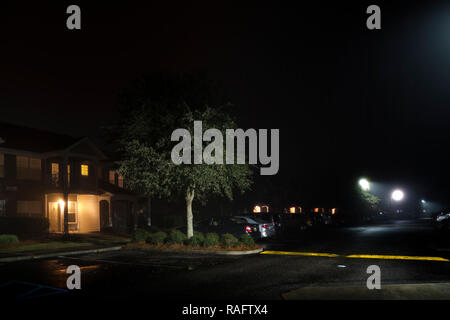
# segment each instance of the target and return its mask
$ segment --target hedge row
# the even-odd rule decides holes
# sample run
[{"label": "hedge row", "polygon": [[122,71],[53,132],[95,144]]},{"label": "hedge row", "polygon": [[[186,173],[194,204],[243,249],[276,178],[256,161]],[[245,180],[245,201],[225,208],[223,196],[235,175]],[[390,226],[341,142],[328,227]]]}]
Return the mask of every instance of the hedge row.
[{"label": "hedge row", "polygon": [[211,247],[220,246],[224,248],[230,248],[242,246],[249,247],[253,247],[255,244],[254,240],[249,234],[244,234],[237,238],[233,235],[228,233],[220,236],[216,233],[210,233],[204,234],[200,232],[194,231],[194,235],[188,239],[185,234],[178,230],[172,231],[168,234],[162,231],[151,233],[143,229],[137,229],[132,236],[134,242],[145,242],[156,245],[167,244],[183,244],[195,247]]},{"label": "hedge row", "polygon": [[19,242],[19,240],[17,236],[16,235],[8,234],[0,234],[0,245],[7,245],[18,244]]}]

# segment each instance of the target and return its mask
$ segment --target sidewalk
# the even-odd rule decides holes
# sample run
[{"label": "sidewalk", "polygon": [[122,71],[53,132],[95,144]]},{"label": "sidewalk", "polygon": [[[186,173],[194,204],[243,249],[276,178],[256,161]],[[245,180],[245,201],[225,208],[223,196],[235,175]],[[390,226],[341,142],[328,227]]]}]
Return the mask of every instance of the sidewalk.
[{"label": "sidewalk", "polygon": [[41,250],[21,252],[15,253],[0,253],[0,263],[14,262],[27,260],[48,258],[61,256],[68,255],[76,255],[85,254],[96,253],[121,250],[123,245],[105,246],[99,246],[93,245],[91,246],[87,246],[73,247],[62,249]]}]

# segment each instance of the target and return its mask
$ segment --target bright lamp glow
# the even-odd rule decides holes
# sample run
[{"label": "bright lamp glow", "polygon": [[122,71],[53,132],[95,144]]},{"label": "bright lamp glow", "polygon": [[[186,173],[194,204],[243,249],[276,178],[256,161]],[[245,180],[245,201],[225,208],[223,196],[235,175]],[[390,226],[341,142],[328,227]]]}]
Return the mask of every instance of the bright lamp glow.
[{"label": "bright lamp glow", "polygon": [[361,188],[363,191],[367,191],[370,190],[370,185],[368,180],[364,178],[363,178],[359,180],[359,184]]},{"label": "bright lamp glow", "polygon": [[392,193],[391,198],[395,201],[401,201],[403,199],[404,195],[404,193],[400,190],[394,190]]}]

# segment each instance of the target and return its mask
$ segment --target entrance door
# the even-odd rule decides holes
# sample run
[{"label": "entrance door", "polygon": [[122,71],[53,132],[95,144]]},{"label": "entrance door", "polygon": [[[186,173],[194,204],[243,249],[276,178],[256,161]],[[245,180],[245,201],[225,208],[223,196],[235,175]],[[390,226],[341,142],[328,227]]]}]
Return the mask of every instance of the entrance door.
[{"label": "entrance door", "polygon": [[61,205],[57,202],[49,202],[49,232],[62,232],[63,230],[63,213],[61,209]]}]

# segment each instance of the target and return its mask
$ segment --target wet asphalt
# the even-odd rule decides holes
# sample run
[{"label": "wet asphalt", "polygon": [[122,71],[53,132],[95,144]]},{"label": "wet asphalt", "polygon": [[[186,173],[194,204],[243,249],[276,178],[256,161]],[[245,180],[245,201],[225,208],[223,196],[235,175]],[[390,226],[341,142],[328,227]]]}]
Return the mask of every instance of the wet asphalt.
[{"label": "wet asphalt", "polygon": [[[348,255],[364,254],[438,257],[450,260],[450,236],[446,233],[438,233],[428,221],[395,221],[387,223],[353,227],[324,227],[289,233],[260,243],[265,249],[275,253],[244,256],[221,256],[198,254],[159,253],[137,250],[125,250],[106,253],[0,264],[0,293],[5,301],[63,301],[72,299],[129,300],[133,299],[192,300],[283,300],[283,294],[306,287],[365,286],[368,276],[367,269],[371,264],[381,267],[381,285],[436,283],[450,283],[450,262],[438,261],[348,258]],[[81,270],[81,290],[68,290],[66,283],[68,275],[66,271],[69,265],[78,265]],[[333,257],[302,256],[276,253],[277,251],[311,253],[331,253]]]}]

